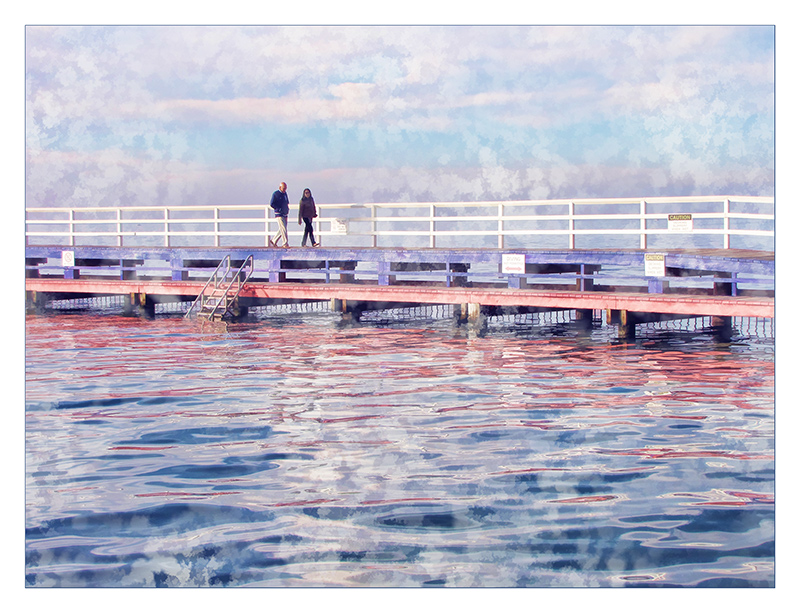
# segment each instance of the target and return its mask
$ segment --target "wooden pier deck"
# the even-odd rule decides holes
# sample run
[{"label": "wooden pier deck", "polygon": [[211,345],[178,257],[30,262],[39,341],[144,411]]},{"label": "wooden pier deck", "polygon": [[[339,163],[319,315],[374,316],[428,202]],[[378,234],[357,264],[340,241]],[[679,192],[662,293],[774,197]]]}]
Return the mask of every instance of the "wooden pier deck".
[{"label": "wooden pier deck", "polygon": [[[520,307],[560,310],[608,310],[698,316],[727,316],[772,318],[774,314],[774,298],[745,296],[739,297],[689,294],[652,294],[624,292],[549,291],[524,289],[397,286],[381,286],[358,284],[328,284],[251,282],[246,284],[240,295],[243,300],[253,303],[276,301],[306,301],[341,300],[379,305],[389,309],[392,305],[425,304],[473,304],[489,306]],[[115,295],[149,296],[155,303],[177,299],[194,300],[205,283],[189,281],[133,281],[42,279],[26,279],[26,291],[41,293],[60,298]]]},{"label": "wooden pier deck", "polygon": [[[774,318],[774,254],[770,252],[724,249],[649,250],[645,249],[557,250],[337,248],[237,248],[95,247],[27,246],[26,251],[26,291],[29,305],[42,305],[46,300],[96,296],[122,295],[152,315],[154,302],[193,301],[201,292],[210,272],[226,255],[235,263],[253,257],[253,274],[243,286],[237,300],[243,314],[251,306],[278,302],[331,301],[341,313],[357,316],[365,310],[425,304],[458,305],[464,320],[502,310],[575,310],[580,317],[591,319],[591,311],[605,311],[608,323],[617,323],[622,335],[631,336],[636,323],[667,318],[709,316],[724,324],[732,317]],[[648,267],[655,258],[656,271]]]}]

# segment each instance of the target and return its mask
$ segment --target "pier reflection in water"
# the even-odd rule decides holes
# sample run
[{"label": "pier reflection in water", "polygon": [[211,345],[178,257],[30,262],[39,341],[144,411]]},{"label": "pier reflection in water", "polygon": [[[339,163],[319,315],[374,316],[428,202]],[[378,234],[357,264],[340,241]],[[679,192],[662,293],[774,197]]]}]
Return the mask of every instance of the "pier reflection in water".
[{"label": "pier reflection in water", "polygon": [[610,327],[581,332],[568,324],[493,323],[482,337],[445,319],[341,328],[337,315],[321,312],[261,314],[246,324],[203,324],[163,315],[150,322],[98,312],[27,317],[26,324],[26,584],[32,586],[764,586],[774,585],[774,371],[772,338],[740,331],[731,343],[721,343],[701,330],[654,330],[629,343],[619,342]]}]

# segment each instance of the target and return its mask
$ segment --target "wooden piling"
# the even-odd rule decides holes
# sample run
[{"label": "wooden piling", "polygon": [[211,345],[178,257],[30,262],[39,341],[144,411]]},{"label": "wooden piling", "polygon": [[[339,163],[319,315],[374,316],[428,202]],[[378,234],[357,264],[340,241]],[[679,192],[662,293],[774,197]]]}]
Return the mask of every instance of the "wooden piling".
[{"label": "wooden piling", "polygon": [[613,309],[606,309],[606,323],[610,325],[616,325],[618,338],[628,340],[635,338],[635,328],[636,320],[634,316],[626,310],[622,309],[617,310]]}]

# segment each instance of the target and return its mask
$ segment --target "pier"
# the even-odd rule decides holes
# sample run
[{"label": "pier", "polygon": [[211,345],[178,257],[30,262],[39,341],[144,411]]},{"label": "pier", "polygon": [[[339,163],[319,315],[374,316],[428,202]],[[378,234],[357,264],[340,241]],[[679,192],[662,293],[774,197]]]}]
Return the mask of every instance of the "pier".
[{"label": "pier", "polygon": [[[230,299],[226,316],[244,317],[250,307],[267,304],[326,301],[346,319],[357,320],[364,311],[430,304],[454,305],[458,321],[473,325],[494,314],[554,311],[573,311],[575,320],[589,325],[599,313],[626,338],[634,337],[636,324],[675,318],[709,317],[724,335],[733,317],[774,318],[774,201],[770,198],[737,198],[728,196],[679,199],[636,199],[494,203],[318,205],[317,236],[324,246],[279,248],[263,246],[275,229],[266,206],[87,209],[28,209],[26,239],[26,301],[29,309],[43,309],[49,301],[92,296],[124,296],[127,311],[153,317],[156,302],[191,302],[210,292],[208,282],[227,261]],[[300,237],[295,230],[289,238],[296,246]]]}]

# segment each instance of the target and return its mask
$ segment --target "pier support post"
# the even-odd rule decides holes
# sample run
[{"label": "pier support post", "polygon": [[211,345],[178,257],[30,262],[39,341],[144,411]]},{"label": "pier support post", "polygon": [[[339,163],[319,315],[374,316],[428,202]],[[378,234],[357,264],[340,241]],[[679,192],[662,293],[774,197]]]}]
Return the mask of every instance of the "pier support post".
[{"label": "pier support post", "polygon": [[155,302],[144,293],[133,292],[125,296],[123,307],[123,315],[130,316],[138,316],[153,320],[155,316]]},{"label": "pier support post", "polygon": [[232,308],[232,314],[235,319],[239,319],[247,317],[248,313],[248,307],[241,305],[238,296],[234,301]]},{"label": "pier support post", "polygon": [[484,330],[487,325],[487,319],[485,309],[483,306],[477,303],[462,303],[454,306],[454,313],[457,325],[468,325],[471,329]]},{"label": "pier support post", "polygon": [[732,339],[733,335],[732,317],[728,316],[712,316],[711,323],[714,335],[719,341],[728,342]]},{"label": "pier support post", "polygon": [[483,310],[480,304],[474,303],[468,303],[468,321],[474,323],[480,321],[484,316]]},{"label": "pier support post", "polygon": [[131,293],[125,295],[123,299],[123,316],[131,316],[135,314],[135,306],[136,304],[135,293]]},{"label": "pier support post", "polygon": [[26,291],[26,313],[41,313],[45,311],[46,305],[50,297],[45,292],[30,291]]},{"label": "pier support post", "polygon": [[635,320],[633,316],[625,310],[620,310],[606,309],[606,321],[609,325],[616,324],[618,332],[618,338],[628,340],[635,338]]},{"label": "pier support post", "polygon": [[331,309],[342,314],[342,323],[352,323],[360,321],[363,310],[363,303],[351,301],[344,299],[333,298],[331,301]]},{"label": "pier support post", "polygon": [[466,303],[454,305],[454,316],[457,324],[461,325],[465,324],[467,320],[468,308]]},{"label": "pier support post", "polygon": [[581,329],[585,330],[589,330],[592,328],[593,318],[593,309],[576,309],[576,323]]},{"label": "pier support post", "polygon": [[155,316],[155,303],[152,298],[148,296],[144,293],[139,293],[139,300],[142,313],[143,316],[148,319],[153,319]]}]

